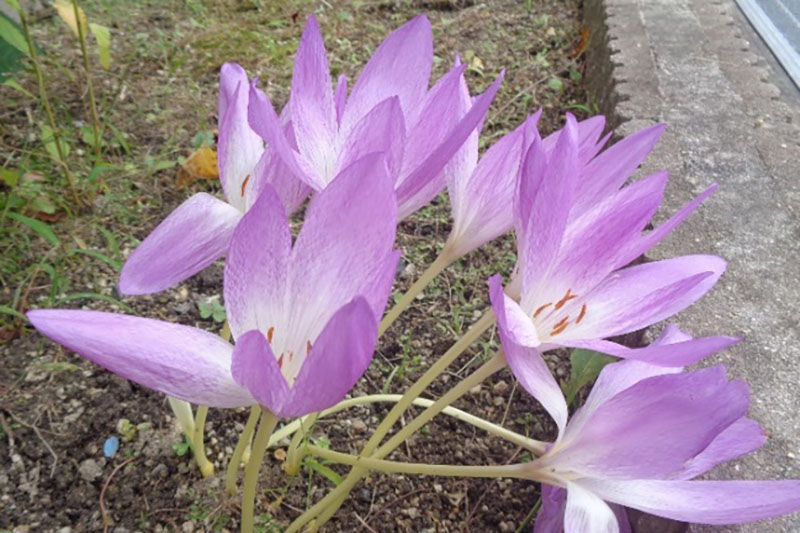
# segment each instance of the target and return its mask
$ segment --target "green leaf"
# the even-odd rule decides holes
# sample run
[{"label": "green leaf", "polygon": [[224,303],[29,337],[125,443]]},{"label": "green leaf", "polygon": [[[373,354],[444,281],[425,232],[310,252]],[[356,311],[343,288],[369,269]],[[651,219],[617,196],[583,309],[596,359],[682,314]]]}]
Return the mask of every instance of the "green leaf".
[{"label": "green leaf", "polygon": [[12,212],[8,212],[7,216],[12,219],[17,221],[27,226],[32,230],[41,236],[41,237],[54,246],[59,246],[60,242],[50,227],[44,222]]},{"label": "green leaf", "polygon": [[27,320],[26,319],[25,315],[14,309],[8,306],[4,305],[0,305],[0,313],[10,315],[23,320]]},{"label": "green leaf", "polygon": [[597,378],[602,369],[608,364],[618,360],[608,355],[589,350],[581,349],[574,349],[570,355],[571,369],[571,375],[570,380],[566,388],[565,395],[568,403],[572,403],[579,390],[585,385]]},{"label": "green leaf", "polygon": [[9,78],[3,79],[2,71],[0,74],[0,82],[4,85],[12,88],[20,92],[26,96],[32,99],[36,99],[36,96],[21,86],[17,80],[13,78]]},{"label": "green leaf", "polygon": [[11,188],[14,188],[18,182],[20,176],[18,171],[4,168],[0,168],[0,181],[1,181]]},{"label": "green leaf", "polygon": [[547,86],[552,90],[558,92],[563,92],[564,88],[563,82],[558,77],[551,77],[547,82]]},{"label": "green leaf", "polygon": [[22,29],[19,24],[0,11],[0,38],[28,57],[30,54],[27,42]]},{"label": "green leaf", "polygon": [[98,225],[97,228],[104,236],[107,242],[108,246],[113,254],[117,262],[121,261],[122,256],[116,239],[114,235],[108,230],[103,227]]},{"label": "green leaf", "polygon": [[[41,124],[41,133],[42,141],[48,154],[56,161],[61,161],[58,149],[56,143],[56,139],[55,132],[46,124]],[[64,157],[68,155],[69,151],[68,146],[63,139],[59,138],[60,143]]]},{"label": "green leaf", "polygon": [[56,300],[56,305],[67,302],[80,299],[92,299],[99,300],[114,304],[129,312],[136,315],[136,311],[126,304],[111,296],[98,293],[88,292],[79,292],[67,295]]},{"label": "green leaf", "polygon": [[104,69],[109,70],[111,65],[110,60],[110,45],[111,37],[109,27],[94,23],[89,23],[89,27],[97,42],[100,64]]},{"label": "green leaf", "polygon": [[337,486],[341,484],[343,480],[341,476],[329,467],[325,466],[314,458],[310,457],[306,457],[306,465],[313,470],[326,478]]},{"label": "green leaf", "polygon": [[569,73],[570,79],[575,82],[580,82],[582,79],[582,75],[580,71],[576,69],[571,69]]},{"label": "green leaf", "polygon": [[31,201],[29,207],[34,211],[49,214],[51,215],[55,213],[56,207],[54,203],[46,196],[40,196]]},{"label": "green leaf", "polygon": [[116,127],[109,123],[107,125],[112,132],[116,141],[122,149],[126,154],[130,154],[131,150],[129,145],[126,140],[124,135]]},{"label": "green leaf", "polygon": [[6,1],[12,9],[19,13],[22,9],[18,1],[19,0],[6,0]]},{"label": "green leaf", "polygon": [[85,255],[99,260],[107,264],[113,268],[117,272],[121,270],[122,265],[117,261],[95,250],[89,250],[75,249],[68,255],[72,256],[78,254]]}]

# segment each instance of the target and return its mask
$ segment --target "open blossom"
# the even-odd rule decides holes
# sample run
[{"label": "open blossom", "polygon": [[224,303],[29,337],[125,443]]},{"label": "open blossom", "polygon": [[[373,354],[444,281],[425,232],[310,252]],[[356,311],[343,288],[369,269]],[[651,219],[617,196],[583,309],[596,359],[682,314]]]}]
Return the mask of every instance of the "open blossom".
[{"label": "open blossom", "polygon": [[[767,438],[757,423],[745,417],[749,402],[748,387],[741,381],[728,381],[721,366],[690,372],[678,367],[658,366],[631,360],[610,364],[603,369],[585,403],[559,431],[557,439],[542,456],[523,466],[531,477],[543,482],[542,505],[533,533],[631,533],[623,506],[682,521],[711,524],[732,524],[772,517],[800,509],[800,481],[689,481],[719,464],[758,449]],[[693,342],[688,336],[670,325],[655,345],[668,347],[677,343]]]},{"label": "open blossom", "polygon": [[383,157],[372,153],[343,170],[329,186],[314,197],[294,246],[284,206],[273,187],[268,185],[234,231],[225,274],[225,301],[235,346],[210,333],[191,327],[127,315],[78,310],[33,310],[27,315],[38,331],[83,356],[134,382],[189,402],[219,407],[234,407],[261,403],[280,416],[297,416],[329,407],[343,398],[368,366],[376,343],[378,322],[384,310],[399,256],[392,248],[396,224],[396,206],[393,188]]},{"label": "open blossom", "polygon": [[300,41],[294,68],[289,106],[297,147],[288,143],[268,96],[253,85],[250,98],[250,124],[280,155],[287,168],[314,190],[321,190],[342,167],[365,153],[376,151],[385,152],[398,197],[399,217],[403,219],[430,201],[445,186],[443,168],[483,118],[499,86],[503,74],[475,101],[464,102],[460,86],[464,65],[457,65],[428,90],[433,57],[433,46],[430,22],[421,14],[390,34],[371,57],[348,96],[346,80],[341,76],[334,92],[323,41],[315,18],[310,16]]},{"label": "open blossom", "polygon": [[[274,150],[265,149],[264,142],[249,126],[247,118],[249,91],[249,81],[245,72],[238,64],[225,63],[220,72],[218,161],[219,175],[226,202],[206,193],[197,193],[185,201],[152,231],[130,256],[123,267],[119,282],[120,291],[124,294],[145,294],[163,290],[190,277],[226,254],[234,228],[244,214],[255,202],[264,186],[269,183],[275,189],[289,212],[295,211],[311,190],[286,169]],[[282,127],[289,142],[294,142],[293,131],[287,113],[283,113]]]}]

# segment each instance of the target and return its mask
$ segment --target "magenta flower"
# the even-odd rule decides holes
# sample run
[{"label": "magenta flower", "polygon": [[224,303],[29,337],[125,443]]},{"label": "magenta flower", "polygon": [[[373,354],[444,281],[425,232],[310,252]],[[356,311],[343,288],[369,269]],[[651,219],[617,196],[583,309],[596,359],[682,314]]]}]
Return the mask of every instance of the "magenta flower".
[{"label": "magenta flower", "polygon": [[[247,118],[249,83],[245,72],[239,65],[228,63],[222,66],[220,77],[218,163],[220,180],[227,202],[218,199],[206,193],[197,193],[176,208],[134,251],[123,266],[119,282],[120,291],[124,294],[145,294],[163,290],[197,273],[225,254],[234,228],[243,215],[255,202],[264,185],[269,184],[273,186],[289,212],[295,211],[308,194],[309,188],[291,174],[274,151],[265,149],[263,141],[249,126]],[[282,126],[289,143],[294,140],[291,125],[284,117]]]},{"label": "magenta flower", "polygon": [[[728,382],[722,366],[692,372],[634,361],[623,361],[604,368],[585,403],[559,432],[557,440],[544,455],[525,466],[533,478],[543,482],[542,505],[533,533],[631,532],[623,506],[682,521],[711,524],[731,524],[757,520],[791,512],[800,508],[800,481],[688,481],[719,464],[758,449],[767,439],[758,424],[745,416],[749,402],[748,387],[741,381]],[[693,341],[671,326],[656,344],[666,346]]]},{"label": "magenta flower", "polygon": [[260,403],[281,416],[297,416],[329,407],[343,398],[368,366],[376,343],[378,322],[386,303],[399,255],[392,250],[396,224],[396,204],[393,188],[383,157],[372,153],[343,170],[327,188],[314,197],[294,247],[284,206],[274,188],[268,184],[234,231],[225,273],[225,301],[235,346],[210,333],[195,328],[154,320],[117,314],[75,310],[37,310],[27,313],[32,323],[44,335],[120,375],[145,386],[189,402],[218,407],[234,407]]},{"label": "magenta flower", "polygon": [[380,151],[387,154],[387,162],[397,190],[400,219],[404,218],[430,201],[445,186],[443,169],[484,116],[499,86],[502,75],[462,113],[467,105],[459,85],[464,65],[457,66],[444,76],[428,91],[428,86],[433,58],[433,45],[430,24],[424,15],[420,15],[390,34],[370,58],[348,97],[346,80],[341,76],[334,93],[323,41],[315,18],[310,16],[300,41],[294,67],[289,108],[297,144],[296,149],[286,139],[268,96],[253,85],[250,90],[250,126],[273,147],[293,174],[315,190],[322,190],[339,170],[366,153]]}]

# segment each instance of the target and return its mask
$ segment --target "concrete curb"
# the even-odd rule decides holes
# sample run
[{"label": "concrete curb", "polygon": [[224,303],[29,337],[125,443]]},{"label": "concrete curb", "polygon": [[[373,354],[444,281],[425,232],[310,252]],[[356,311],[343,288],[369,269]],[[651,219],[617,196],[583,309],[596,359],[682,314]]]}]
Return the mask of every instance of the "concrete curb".
[{"label": "concrete curb", "polygon": [[[587,81],[593,98],[616,131],[624,136],[657,122],[667,122],[668,130],[642,170],[642,175],[665,168],[672,174],[658,223],[713,182],[720,183],[719,191],[683,226],[648,255],[654,259],[693,253],[711,253],[728,259],[728,272],[711,294],[678,317],[678,323],[695,336],[726,334],[743,336],[747,340],[711,360],[708,364],[725,363],[731,376],[747,380],[753,394],[751,416],[760,422],[771,437],[762,449],[744,459],[715,469],[709,477],[724,479],[800,479],[800,323],[800,181],[800,95],[730,0],[585,0],[584,24],[589,30]],[[800,532],[800,512],[789,516],[755,524],[724,527],[692,526],[692,532]]]}]

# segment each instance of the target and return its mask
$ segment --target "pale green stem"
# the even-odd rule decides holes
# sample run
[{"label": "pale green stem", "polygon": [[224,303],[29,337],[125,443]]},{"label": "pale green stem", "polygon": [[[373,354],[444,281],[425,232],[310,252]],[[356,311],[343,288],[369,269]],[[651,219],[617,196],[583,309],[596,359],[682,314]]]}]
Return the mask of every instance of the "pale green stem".
[{"label": "pale green stem", "polygon": [[178,399],[171,396],[167,396],[168,402],[181,428],[188,439],[193,442],[195,430],[194,416],[192,410],[191,404],[183,400]]},{"label": "pale green stem", "polygon": [[288,475],[293,476],[299,472],[300,466],[300,462],[304,454],[300,449],[300,445],[305,437],[309,434],[311,428],[321,413],[312,413],[301,419],[299,430],[295,432],[288,449],[286,461],[284,464],[284,470]]},{"label": "pale green stem", "polygon": [[307,451],[311,454],[333,462],[365,468],[386,473],[397,473],[417,475],[429,475],[455,477],[470,477],[493,478],[502,477],[527,479],[526,467],[524,463],[520,464],[487,466],[446,465],[437,465],[399,462],[356,456],[327,449],[312,445],[307,445]]},{"label": "pale green stem", "polygon": [[[395,435],[385,444],[373,453],[374,447],[368,451],[371,443],[378,433],[376,432],[362,451],[361,456],[381,459],[387,455],[434,416],[443,410],[475,386],[496,372],[505,367],[505,359],[502,353],[498,353],[490,360],[454,387]],[[287,528],[286,533],[292,533],[297,531],[316,516],[320,515],[314,526],[320,527],[338,510],[338,506],[361,478],[368,473],[368,469],[356,466],[337,487],[299,517]],[[392,411],[401,405],[399,402]]]},{"label": "pale green stem", "polygon": [[441,272],[455,260],[449,253],[446,247],[429,266],[422,275],[408,290],[401,298],[383,318],[379,326],[378,334],[379,338],[394,322],[407,307],[411,305],[416,296],[425,289],[430,282]]},{"label": "pale green stem", "polygon": [[194,455],[196,461],[204,478],[208,477],[214,474],[214,465],[206,458],[204,443],[204,430],[206,418],[208,411],[208,406],[200,404],[197,408],[194,425],[194,433],[191,438],[192,439]]},{"label": "pale green stem", "polygon": [[227,468],[225,484],[225,491],[230,495],[234,495],[237,489],[238,469],[242,461],[242,457],[246,449],[250,444],[255,428],[261,414],[260,406],[254,405],[251,409],[250,414],[231,457]]},{"label": "pale green stem", "polygon": [[88,93],[92,118],[94,141],[94,150],[96,158],[100,157],[101,139],[100,120],[98,115],[88,54],[86,44],[86,37],[80,15],[80,11],[77,0],[72,0],[73,10],[76,21],[77,28],[86,76]]},{"label": "pale green stem", "polygon": [[277,424],[278,418],[268,410],[262,407],[262,417],[255,438],[251,457],[245,468],[242,502],[241,533],[254,533],[254,520],[255,500],[258,478],[262,461],[268,445],[269,438]]}]

